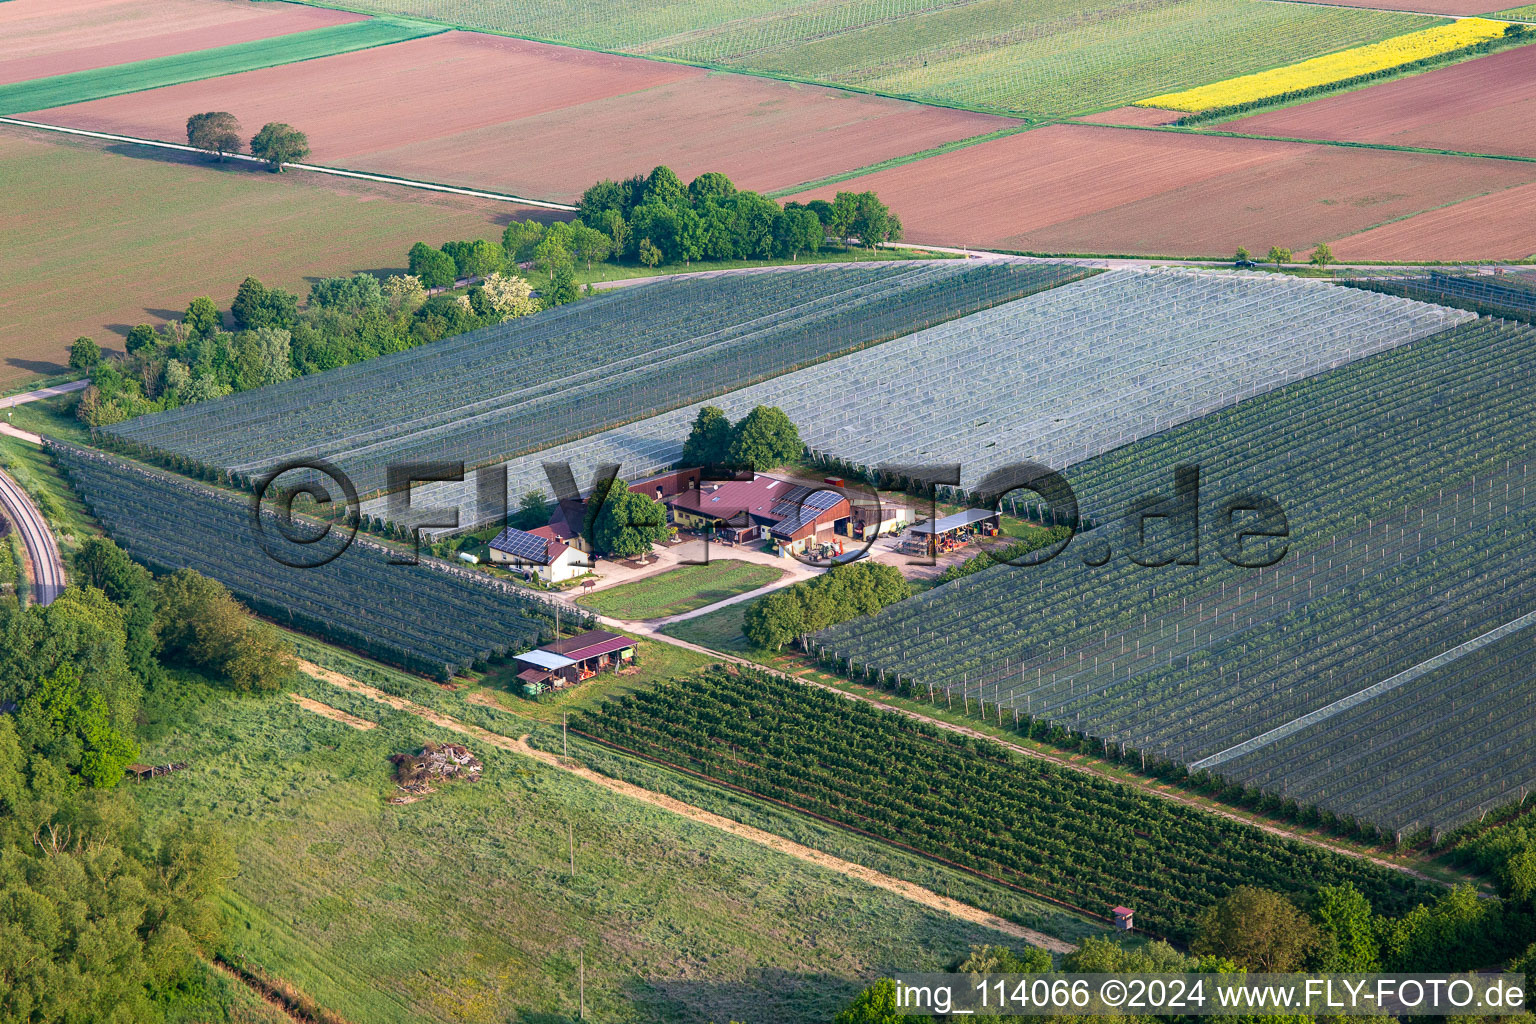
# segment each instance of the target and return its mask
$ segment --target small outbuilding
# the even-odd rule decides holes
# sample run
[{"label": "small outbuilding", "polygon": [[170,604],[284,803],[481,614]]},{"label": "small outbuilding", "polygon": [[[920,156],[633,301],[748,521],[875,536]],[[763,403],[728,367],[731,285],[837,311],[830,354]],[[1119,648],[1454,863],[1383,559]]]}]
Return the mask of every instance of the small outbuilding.
[{"label": "small outbuilding", "polygon": [[1115,906],[1112,910],[1115,928],[1122,930],[1129,931],[1134,929],[1133,917],[1134,911],[1130,908],[1122,906]]},{"label": "small outbuilding", "polygon": [[962,546],[976,536],[996,536],[1000,530],[1000,511],[972,508],[931,521],[919,523],[912,527],[904,547],[917,553],[941,554]]},{"label": "small outbuilding", "polygon": [[604,671],[616,671],[634,662],[636,641],[628,637],[601,630],[596,630],[556,641],[514,657],[520,668],[516,677],[523,686],[524,692],[531,696],[547,688],[557,689],[587,679]]},{"label": "small outbuilding", "polygon": [[489,560],[494,564],[511,566],[538,577],[548,583],[560,583],[580,576],[589,570],[588,560],[575,545],[566,543],[550,525],[530,531],[525,531],[511,527],[505,529],[488,543]]}]

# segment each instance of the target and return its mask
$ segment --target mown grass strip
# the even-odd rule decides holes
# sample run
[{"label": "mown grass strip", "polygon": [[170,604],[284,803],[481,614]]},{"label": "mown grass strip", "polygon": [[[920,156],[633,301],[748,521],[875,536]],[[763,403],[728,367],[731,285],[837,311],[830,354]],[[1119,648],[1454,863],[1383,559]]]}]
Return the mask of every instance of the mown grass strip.
[{"label": "mown grass strip", "polygon": [[439,25],[388,18],[375,19],[327,27],[260,40],[117,65],[0,86],[0,114],[7,115],[40,110],[298,62],[386,45],[446,31]]}]

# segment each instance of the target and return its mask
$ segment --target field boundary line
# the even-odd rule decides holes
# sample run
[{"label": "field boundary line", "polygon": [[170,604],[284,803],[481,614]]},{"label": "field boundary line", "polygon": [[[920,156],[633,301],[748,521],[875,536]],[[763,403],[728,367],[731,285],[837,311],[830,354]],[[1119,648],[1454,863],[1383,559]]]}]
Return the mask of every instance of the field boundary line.
[{"label": "field boundary line", "polygon": [[1211,768],[1260,749],[1397,688],[1493,643],[1502,638],[1536,623],[1536,610],[1503,624],[1346,697],[1339,699],[1296,718],[1291,721],[1189,765],[1190,772]]},{"label": "field boundary line", "polygon": [[[374,182],[416,189],[512,203],[518,205],[576,213],[576,206],[509,194],[449,185],[308,163],[284,163],[285,168],[313,173]],[[206,151],[189,145],[68,127],[0,115],[0,124],[102,140],[209,156]],[[267,164],[265,160],[246,154],[226,154],[226,159],[255,164]]]},{"label": "field boundary line", "polygon": [[909,154],[890,158],[850,170],[836,173],[763,193],[770,198],[777,199],[911,163],[916,162],[1025,132],[1044,125],[1027,122],[931,147]]},{"label": "field boundary line", "polygon": [[[1466,159],[1480,159],[1527,163],[1536,163],[1536,157],[1449,150],[1382,143],[1264,135],[1221,130],[1197,126],[1108,124],[1082,121],[1065,122],[1075,126],[1123,131],[1141,131],[1254,140],[1295,144],[1408,153]],[[1261,109],[1250,114],[1236,115],[1232,121],[1269,112]],[[1212,122],[1223,124],[1229,121]],[[1298,4],[1307,0],[1296,0]]]},{"label": "field boundary line", "polygon": [[301,659],[298,668],[320,680],[459,733],[569,773],[608,790],[844,876],[848,877],[973,924],[981,925],[1056,953],[1073,952],[1077,947],[1058,938],[1041,933],[912,883],[694,806],[677,799],[601,773],[592,768],[529,745],[526,734],[516,739],[461,721],[401,697],[397,697],[335,671]]},{"label": "field boundary line", "polygon": [[153,63],[168,67],[176,62],[227,48],[250,47],[317,33],[339,34],[335,30],[371,25],[414,30],[415,35],[366,43],[338,50],[231,70],[226,69],[207,74],[197,73],[190,77],[132,88],[105,91],[60,103],[22,109],[50,109],[183,85],[353,53],[442,34],[448,30],[434,22],[403,17],[374,15],[371,20],[330,25],[277,36],[134,61],[32,79],[0,86],[0,96],[9,90],[22,91],[27,87],[58,79],[73,78],[77,80],[140,64]]}]

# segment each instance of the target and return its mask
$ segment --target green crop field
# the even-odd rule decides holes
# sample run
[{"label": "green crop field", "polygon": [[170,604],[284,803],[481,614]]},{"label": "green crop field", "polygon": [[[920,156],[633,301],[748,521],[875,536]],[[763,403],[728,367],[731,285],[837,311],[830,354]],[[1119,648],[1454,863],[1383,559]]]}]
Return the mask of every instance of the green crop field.
[{"label": "green crop field", "polygon": [[[214,822],[227,833],[241,860],[225,910],[229,926],[219,952],[289,981],[344,1019],[379,1023],[569,1021],[577,1011],[578,957],[583,957],[588,1019],[616,1022],[770,1020],[822,1024],[868,979],[898,967],[942,969],[975,944],[1000,938],[896,897],[630,800],[523,757],[467,741],[486,766],[481,782],[444,785],[420,802],[394,806],[389,754],[460,736],[324,684],[303,680],[296,690],[380,726],[362,732],[299,708],[284,695],[239,698],[180,674],[150,692],[140,738],[149,760],[187,760],[189,770],[133,787],[151,833],[189,819]],[[752,811],[715,807],[784,831],[893,868],[876,845],[769,810]],[[436,688],[391,675],[382,685],[515,735],[529,723],[455,702]],[[1074,938],[1095,929],[1037,906],[1041,926],[1054,921]],[[568,836],[574,834],[576,874],[571,878]],[[653,775],[634,780],[655,789],[667,785]],[[708,796],[676,790],[679,798],[702,803]],[[1032,915],[1017,899],[1005,912]],[[957,897],[966,883],[953,874]]]},{"label": "green crop field", "polygon": [[785,574],[776,567],[729,559],[715,559],[704,565],[685,565],[653,577],[615,587],[578,598],[579,603],[607,616],[633,620],[654,618],[684,613],[773,583]]},{"label": "green crop field", "polygon": [[369,48],[438,33],[438,27],[386,19],[372,19],[282,35],[260,40],[37,79],[0,86],[0,114],[11,115],[286,64]]},{"label": "green crop field", "polygon": [[1045,117],[1087,112],[1300,60],[1436,24],[1438,20],[1362,10],[1244,0],[1154,0],[1133,4],[1102,0],[757,0],[629,4],[605,0],[492,0],[472,7],[452,0],[342,0],[337,6],[438,20],[463,26],[559,42],[856,87],[937,102]]},{"label": "green crop field", "polygon": [[1491,16],[1508,18],[1518,20],[1536,22],[1536,4],[1532,4],[1498,12]]}]

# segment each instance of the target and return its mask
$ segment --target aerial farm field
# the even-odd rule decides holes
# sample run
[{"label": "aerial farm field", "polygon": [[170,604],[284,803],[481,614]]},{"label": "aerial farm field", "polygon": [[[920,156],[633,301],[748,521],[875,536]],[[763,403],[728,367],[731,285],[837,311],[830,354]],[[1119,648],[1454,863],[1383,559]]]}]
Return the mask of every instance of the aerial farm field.
[{"label": "aerial farm field", "polygon": [[0,128],[0,161],[6,168],[8,213],[0,224],[0,243],[9,252],[0,302],[0,338],[6,339],[0,362],[0,386],[33,374],[59,373],[75,336],[91,336],[107,350],[120,350],[124,333],[134,324],[179,317],[192,297],[207,294],[226,305],[245,276],[307,294],[308,279],[356,271],[403,267],[407,250],[416,241],[499,235],[505,221],[534,212],[508,204],[454,197],[406,196],[392,187],[299,180],[250,168],[164,160],[155,152],[128,147],[107,151],[85,142],[59,142],[16,129]]},{"label": "aerial farm field", "polygon": [[48,123],[179,142],[189,111],[227,110],[252,127],[274,119],[300,126],[309,136],[315,162],[452,184],[499,189],[542,199],[570,201],[600,177],[625,178],[664,163],[687,179],[704,171],[722,171],[743,187],[764,190],[787,187],[1017,125],[1014,120],[738,75],[716,74],[678,65],[551,46],[477,33],[453,32],[386,47],[85,103],[29,115]]},{"label": "aerial farm field", "polygon": [[362,15],[285,3],[250,3],[239,0],[10,0],[0,8],[0,84],[33,79],[246,42],[359,20]]},{"label": "aerial farm field", "polygon": [[1222,131],[1295,138],[1365,142],[1469,152],[1536,157],[1536,45],[1529,45],[1373,86],[1221,123]]},{"label": "aerial farm field", "polygon": [[[1467,17],[1488,13],[1489,0],[1350,0],[1346,6],[1359,8],[1414,12],[1452,17]],[[1297,2],[1308,2],[1327,3],[1331,0],[1297,0]]]},{"label": "aerial farm field", "polygon": [[749,5],[675,2],[642,5],[584,0],[500,0],[471,7],[451,0],[364,0],[346,5],[580,46],[634,53],[861,88],[937,102],[1041,117],[1082,113],[1308,58],[1434,24],[1417,16],[1250,0],[1162,0],[1130,6],[1107,0],[970,0],[958,4],[941,0],[860,1],[810,5],[786,0],[757,0]]},{"label": "aerial farm field", "polygon": [[[289,981],[344,1019],[372,1024],[548,1022],[571,1020],[583,996],[589,1019],[636,1024],[769,1019],[786,1024],[824,1024],[867,978],[916,962],[938,970],[973,945],[1003,939],[1000,934],[616,794],[487,743],[465,740],[487,768],[477,784],[455,783],[413,803],[395,806],[389,754],[461,736],[325,684],[304,679],[300,692],[378,726],[366,731],[324,718],[279,694],[244,699],[180,674],[146,701],[144,736],[147,757],[188,759],[196,768],[139,791],[149,827],[164,830],[189,817],[226,828],[241,857],[224,909],[231,926],[225,954]],[[857,846],[832,830],[805,823],[798,840]],[[499,715],[514,737],[533,723]]]},{"label": "aerial farm field", "polygon": [[1522,260],[1536,257],[1536,183],[1491,193],[1386,224],[1339,240],[1333,247],[1339,259],[1431,261],[1490,259]]},{"label": "aerial farm field", "polygon": [[[1220,257],[1242,246],[1260,252],[1275,244],[1306,252],[1318,243],[1352,235],[1397,218],[1536,180],[1536,164],[1506,161],[1078,125],[1052,125],[795,195],[794,199],[829,198],[840,189],[874,189],[901,212],[910,241],[1030,251]],[[1502,257],[1508,248],[1469,225],[1455,237],[1459,255],[1471,258]],[[1353,244],[1354,258],[1388,258],[1389,249]]]}]

